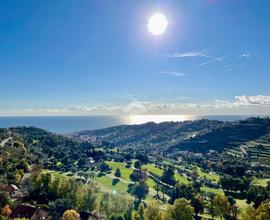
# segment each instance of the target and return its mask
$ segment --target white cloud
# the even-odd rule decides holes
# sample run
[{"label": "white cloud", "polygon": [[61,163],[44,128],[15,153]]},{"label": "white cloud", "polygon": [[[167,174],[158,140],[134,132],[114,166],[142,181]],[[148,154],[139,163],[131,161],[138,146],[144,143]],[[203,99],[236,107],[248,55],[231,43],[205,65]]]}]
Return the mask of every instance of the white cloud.
[{"label": "white cloud", "polygon": [[204,53],[206,52],[204,51],[189,51],[185,52],[178,52],[173,54],[169,54],[165,56],[167,57],[176,58],[193,57],[210,57]]},{"label": "white cloud", "polygon": [[[251,96],[241,95],[243,96],[235,96],[233,100],[215,100],[203,103],[181,102],[176,101],[172,102],[140,101],[136,100],[136,102],[133,101],[124,105],[95,105],[91,106],[81,105],[71,106],[64,108],[36,108],[16,110],[0,110],[0,115],[7,116],[7,115],[12,116],[16,115],[24,116],[28,115],[32,116],[37,115],[121,115],[126,114],[128,107],[128,112],[141,112],[144,114],[194,114],[205,115],[220,114],[218,115],[227,114],[242,114],[265,115],[269,115],[270,109],[270,96],[261,95]],[[132,109],[135,105],[135,111]]]},{"label": "white cloud", "polygon": [[258,95],[256,96],[235,96],[236,102],[237,103],[239,103],[241,105],[270,105],[270,96]]},{"label": "white cloud", "polygon": [[250,59],[251,57],[251,53],[249,51],[248,53],[244,53],[240,55],[241,58],[245,58]]},{"label": "white cloud", "polygon": [[182,77],[187,75],[184,73],[172,71],[163,71],[160,73],[165,74],[167,74],[176,76],[181,77]]}]

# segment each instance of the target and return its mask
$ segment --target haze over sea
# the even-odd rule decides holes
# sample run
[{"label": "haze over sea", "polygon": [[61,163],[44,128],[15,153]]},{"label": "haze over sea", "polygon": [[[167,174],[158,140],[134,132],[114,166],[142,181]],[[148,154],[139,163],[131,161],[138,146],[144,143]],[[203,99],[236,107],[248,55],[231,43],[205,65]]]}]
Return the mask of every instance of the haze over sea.
[{"label": "haze over sea", "polygon": [[158,123],[168,121],[178,121],[193,120],[206,119],[226,121],[230,121],[241,120],[252,116],[242,115],[211,115],[207,116],[191,115],[126,115],[124,116],[34,116],[28,117],[24,116],[18,117],[0,117],[0,128],[5,128],[19,126],[33,126],[45,129],[52,132],[61,133],[67,133],[85,130],[97,129],[120,125],[127,125],[140,124],[150,122],[154,122]]}]

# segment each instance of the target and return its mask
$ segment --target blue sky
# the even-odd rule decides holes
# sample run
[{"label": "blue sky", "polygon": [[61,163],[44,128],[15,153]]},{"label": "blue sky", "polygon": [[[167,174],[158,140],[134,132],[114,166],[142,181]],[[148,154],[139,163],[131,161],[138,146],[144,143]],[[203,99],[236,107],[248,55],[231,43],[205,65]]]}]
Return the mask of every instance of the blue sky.
[{"label": "blue sky", "polygon": [[[131,103],[139,103],[144,106],[149,114],[267,114],[270,109],[269,71],[270,31],[270,1],[266,0],[255,1],[251,0],[173,0],[146,1],[130,0],[100,1],[88,0],[48,0],[44,1],[28,0],[21,0],[0,1],[0,74],[1,78],[0,95],[0,115],[90,114],[121,114],[121,110]],[[148,17],[157,12],[161,12],[167,17],[169,24],[166,32],[158,37],[150,34],[147,28]]]}]

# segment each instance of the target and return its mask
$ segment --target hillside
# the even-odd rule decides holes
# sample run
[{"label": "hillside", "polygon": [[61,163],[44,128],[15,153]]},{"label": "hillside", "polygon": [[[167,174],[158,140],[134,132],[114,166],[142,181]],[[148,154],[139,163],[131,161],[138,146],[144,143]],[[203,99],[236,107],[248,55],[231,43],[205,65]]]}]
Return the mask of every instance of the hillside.
[{"label": "hillside", "polygon": [[251,118],[244,120],[235,122],[227,123],[223,126],[218,128],[214,128],[210,130],[206,133],[201,133],[198,135],[189,139],[180,142],[170,148],[170,151],[177,150],[188,150],[198,152],[205,152],[210,150],[208,149],[216,150],[221,152],[225,149],[229,149],[239,147],[244,144],[251,141],[255,141],[266,135],[270,132],[270,119],[268,118],[263,119],[257,118]]},{"label": "hillside", "polygon": [[5,182],[6,177],[10,175],[9,179],[16,179],[18,175],[22,175],[21,168],[24,172],[26,171],[25,164],[40,164],[44,165],[48,168],[59,170],[65,170],[71,167],[75,168],[85,164],[87,160],[87,151],[91,148],[90,144],[85,142],[72,140],[72,139],[59,135],[54,134],[39,128],[31,127],[14,127],[16,128],[0,129],[0,174],[5,174],[5,176],[0,176],[0,181]]},{"label": "hillside", "polygon": [[224,122],[213,120],[204,120],[180,122],[167,122],[158,124],[154,123],[150,123],[139,125],[135,125],[119,126],[103,129],[88,131],[84,131],[74,134],[74,137],[84,140],[89,141],[94,144],[103,142],[108,143],[113,146],[125,148],[131,147],[170,152],[170,153],[184,150],[196,152],[206,152],[210,150],[215,150],[221,152],[228,149],[235,149],[238,153],[241,149],[239,147],[253,141],[255,143],[260,139],[264,140],[263,147],[259,147],[258,150],[267,148],[265,152],[268,152],[269,139],[265,138],[270,132],[270,118],[250,118],[245,120],[232,122]]},{"label": "hillside", "polygon": [[152,150],[165,150],[174,145],[192,137],[209,132],[209,130],[216,129],[224,126],[228,123],[212,120],[200,120],[196,121],[174,122],[166,122],[158,124],[151,122],[145,124],[137,125],[127,125],[119,126],[96,130],[85,131],[79,132],[74,134],[73,137],[83,140],[89,141],[94,144],[107,143],[110,145],[118,147],[123,147],[146,148]]}]

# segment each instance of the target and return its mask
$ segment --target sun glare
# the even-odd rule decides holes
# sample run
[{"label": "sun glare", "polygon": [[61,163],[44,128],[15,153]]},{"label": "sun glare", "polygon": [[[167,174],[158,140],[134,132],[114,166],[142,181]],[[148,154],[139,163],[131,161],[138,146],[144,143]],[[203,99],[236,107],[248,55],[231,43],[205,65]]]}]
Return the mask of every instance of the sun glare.
[{"label": "sun glare", "polygon": [[148,23],[148,30],[149,30],[151,34],[156,35],[160,35],[166,31],[168,24],[167,18],[162,14],[160,13],[155,13],[149,18]]}]

